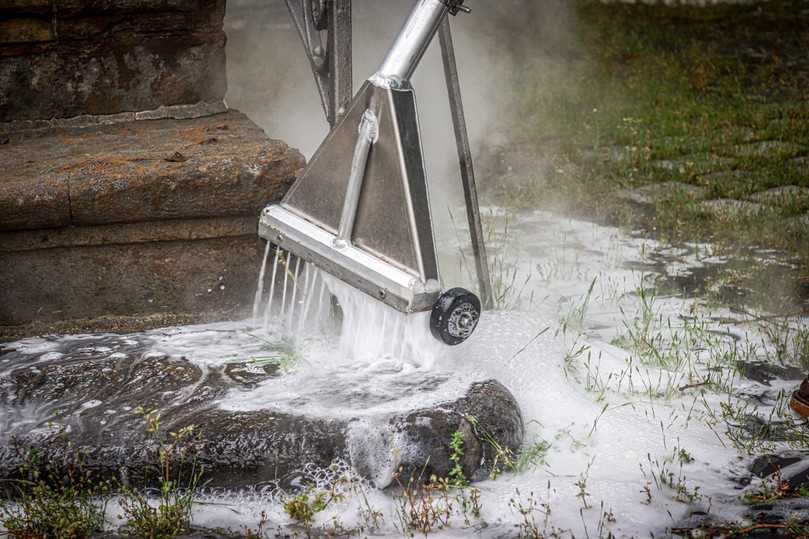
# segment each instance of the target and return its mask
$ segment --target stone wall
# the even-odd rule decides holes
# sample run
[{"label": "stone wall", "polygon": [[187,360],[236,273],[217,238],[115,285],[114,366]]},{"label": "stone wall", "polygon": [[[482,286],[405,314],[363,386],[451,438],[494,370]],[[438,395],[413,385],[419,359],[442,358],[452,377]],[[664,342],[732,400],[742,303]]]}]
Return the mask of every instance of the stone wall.
[{"label": "stone wall", "polygon": [[280,141],[270,139],[249,117],[225,108],[226,74],[224,19],[226,0],[0,0],[0,197],[0,341],[49,332],[119,331],[184,322],[244,317],[249,311],[264,247],[256,233],[260,208],[281,198],[305,164],[301,154]]},{"label": "stone wall", "polygon": [[169,105],[187,105],[201,103],[221,103],[226,90],[225,69],[225,34],[222,26],[225,10],[225,0],[5,0],[0,6],[0,122],[19,120],[38,120],[86,115],[106,115],[129,111],[146,111]]}]

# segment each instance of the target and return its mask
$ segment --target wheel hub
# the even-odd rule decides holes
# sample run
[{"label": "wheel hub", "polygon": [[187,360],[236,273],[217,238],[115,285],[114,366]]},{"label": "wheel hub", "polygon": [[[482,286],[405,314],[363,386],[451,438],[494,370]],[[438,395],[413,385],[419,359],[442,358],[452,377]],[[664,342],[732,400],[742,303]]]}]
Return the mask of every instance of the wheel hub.
[{"label": "wheel hub", "polygon": [[450,317],[448,327],[449,333],[454,337],[466,340],[470,336],[474,330],[477,324],[477,319],[479,315],[471,304],[465,303],[454,310]]},{"label": "wheel hub", "polygon": [[475,330],[479,320],[481,309],[480,301],[473,293],[461,288],[455,288],[443,293],[434,306],[431,317],[430,326],[434,336],[449,345],[457,345],[468,339]]}]

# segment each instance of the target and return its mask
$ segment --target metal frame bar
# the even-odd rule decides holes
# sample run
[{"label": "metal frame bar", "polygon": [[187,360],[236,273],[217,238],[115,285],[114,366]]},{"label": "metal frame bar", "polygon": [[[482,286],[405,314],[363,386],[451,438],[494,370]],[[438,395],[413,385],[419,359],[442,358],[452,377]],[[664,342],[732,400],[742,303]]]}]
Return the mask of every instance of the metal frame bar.
[{"label": "metal frame bar", "polygon": [[328,35],[328,47],[329,69],[331,77],[329,94],[332,114],[328,119],[330,126],[334,128],[344,116],[353,97],[353,77],[352,0],[328,0],[331,2]]},{"label": "metal frame bar", "polygon": [[[306,51],[320,97],[326,119],[332,128],[342,119],[353,96],[352,0],[286,0],[286,4]],[[321,30],[326,32],[324,48]],[[319,12],[314,13],[316,4]]]},{"label": "metal frame bar", "polygon": [[439,38],[452,118],[456,141],[470,233],[483,309],[491,309],[493,305],[493,294],[476,187],[476,181],[472,156],[464,110],[454,47],[449,18],[445,16],[439,29]]},{"label": "metal frame bar", "polygon": [[259,225],[259,235],[282,249],[289,251],[360,290],[402,312],[408,313],[419,312],[431,309],[441,293],[438,281],[431,279],[424,282],[410,273],[350,244],[340,249],[334,249],[335,235],[312,223],[280,205],[267,206],[262,213]]}]

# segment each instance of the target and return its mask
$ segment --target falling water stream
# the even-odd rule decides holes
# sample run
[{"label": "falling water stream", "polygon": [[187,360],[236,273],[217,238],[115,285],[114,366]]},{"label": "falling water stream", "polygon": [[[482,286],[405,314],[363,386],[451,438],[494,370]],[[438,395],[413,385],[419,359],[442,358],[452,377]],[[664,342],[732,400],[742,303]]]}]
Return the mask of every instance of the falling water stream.
[{"label": "falling water stream", "polygon": [[[340,324],[338,353],[332,360],[337,363],[344,359],[353,362],[372,361],[381,358],[398,360],[429,369],[444,350],[428,331],[428,313],[404,314],[367,296],[317,268],[282,250],[272,250],[268,243],[259,273],[253,308],[253,320],[262,324],[263,331],[268,334],[280,330],[290,339],[295,340],[320,334],[334,323],[335,305],[339,305]],[[270,272],[269,291],[265,294],[268,269]],[[276,283],[283,288],[276,294]]]}]

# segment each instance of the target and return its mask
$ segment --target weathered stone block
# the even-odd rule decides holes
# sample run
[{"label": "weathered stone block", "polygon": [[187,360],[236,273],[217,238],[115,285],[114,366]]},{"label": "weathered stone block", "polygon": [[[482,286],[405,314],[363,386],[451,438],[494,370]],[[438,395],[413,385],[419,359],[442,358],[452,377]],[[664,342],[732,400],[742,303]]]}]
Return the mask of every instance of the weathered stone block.
[{"label": "weathered stone block", "polygon": [[181,313],[214,312],[225,318],[229,316],[239,317],[251,302],[260,257],[263,251],[254,228],[250,233],[233,236],[214,234],[208,239],[188,240],[178,236],[169,240],[139,243],[123,242],[85,247],[50,248],[2,253],[0,265],[0,325],[20,325],[34,320],[49,321],[122,315],[141,316],[157,313]]},{"label": "weathered stone block", "polygon": [[149,110],[164,106],[205,102],[221,102],[226,92],[225,57],[224,47],[226,39],[222,26],[226,0],[131,0],[121,1],[91,0],[60,0],[46,7],[36,3],[19,2],[0,7],[0,123],[18,120],[37,120],[69,117],[86,114],[109,114]]},{"label": "weathered stone block", "polygon": [[[201,16],[205,12],[215,12],[223,16],[225,8],[225,0],[56,0],[58,11],[62,17],[74,17],[82,14],[117,13],[140,13],[160,11],[165,12],[195,12]],[[35,2],[39,0],[28,0]]]},{"label": "weathered stone block", "polygon": [[136,121],[83,128],[64,128],[4,135],[8,142],[0,146],[0,160],[5,168],[0,177],[0,326],[20,325],[36,321],[87,319],[102,316],[144,316],[169,313],[218,313],[220,317],[241,316],[250,305],[263,248],[256,231],[259,210],[284,194],[304,165],[303,157],[284,143],[270,139],[241,113],[233,112],[189,120]]},{"label": "weathered stone block", "polygon": [[47,228],[71,225],[88,225],[226,216],[255,216],[268,201],[278,199],[292,183],[304,164],[302,156],[282,142],[268,139],[262,130],[239,112],[230,113],[189,120],[138,121],[90,128],[57,129],[36,133],[8,135],[10,142],[0,147],[4,171],[0,180],[0,231]]},{"label": "weathered stone block", "polygon": [[671,181],[660,183],[648,184],[638,188],[622,190],[617,194],[619,198],[638,205],[653,208],[659,203],[678,197],[685,197],[692,200],[699,200],[705,198],[708,193],[706,189],[702,187],[675,181]]},{"label": "weathered stone block", "polygon": [[52,13],[52,0],[5,0],[0,7],[0,15],[6,15],[6,16],[23,14],[48,14]]},{"label": "weathered stone block", "polygon": [[153,0],[137,2],[133,1],[97,1],[67,1],[60,3],[55,23],[60,36],[70,41],[100,37],[102,33],[106,39],[123,39],[131,35],[151,35],[168,34],[188,36],[203,33],[221,33],[225,9],[225,0],[206,0],[168,1]]},{"label": "weathered stone block", "polygon": [[762,204],[747,201],[732,199],[714,199],[701,202],[698,206],[701,211],[719,220],[725,221],[730,220],[756,218],[773,210]]},{"label": "weathered stone block", "polygon": [[[0,179],[0,230],[32,229],[68,226],[71,222],[70,211],[70,196],[67,183],[55,177],[42,177],[36,182],[24,181],[11,177],[5,177]],[[4,152],[0,149],[0,159],[4,158]],[[3,160],[4,165],[8,164]]]},{"label": "weathered stone block", "polygon": [[175,220],[80,227],[68,227],[10,232],[0,234],[0,256],[10,253],[48,249],[83,247],[94,247],[106,245],[133,245],[143,243],[204,240],[212,238],[255,236],[257,225],[256,215],[241,217],[229,217],[185,220]]},{"label": "weathered stone block", "polygon": [[27,17],[7,20],[0,20],[0,45],[10,43],[21,43],[44,42],[51,41],[55,38],[51,21],[47,19],[43,19]]},{"label": "weathered stone block", "polygon": [[110,114],[125,111],[140,111],[158,108],[162,105],[191,104],[203,101],[221,101],[226,91],[225,70],[224,33],[193,36],[133,36],[130,40],[114,42],[99,40],[89,45],[69,45],[50,48],[37,54],[13,56],[0,60],[0,117],[0,122],[29,119],[45,119],[74,116],[82,114]]},{"label": "weathered stone block", "polygon": [[786,185],[765,190],[754,194],[749,197],[752,201],[759,203],[776,206],[788,206],[801,204],[805,204],[809,199],[809,188],[792,185]]}]

